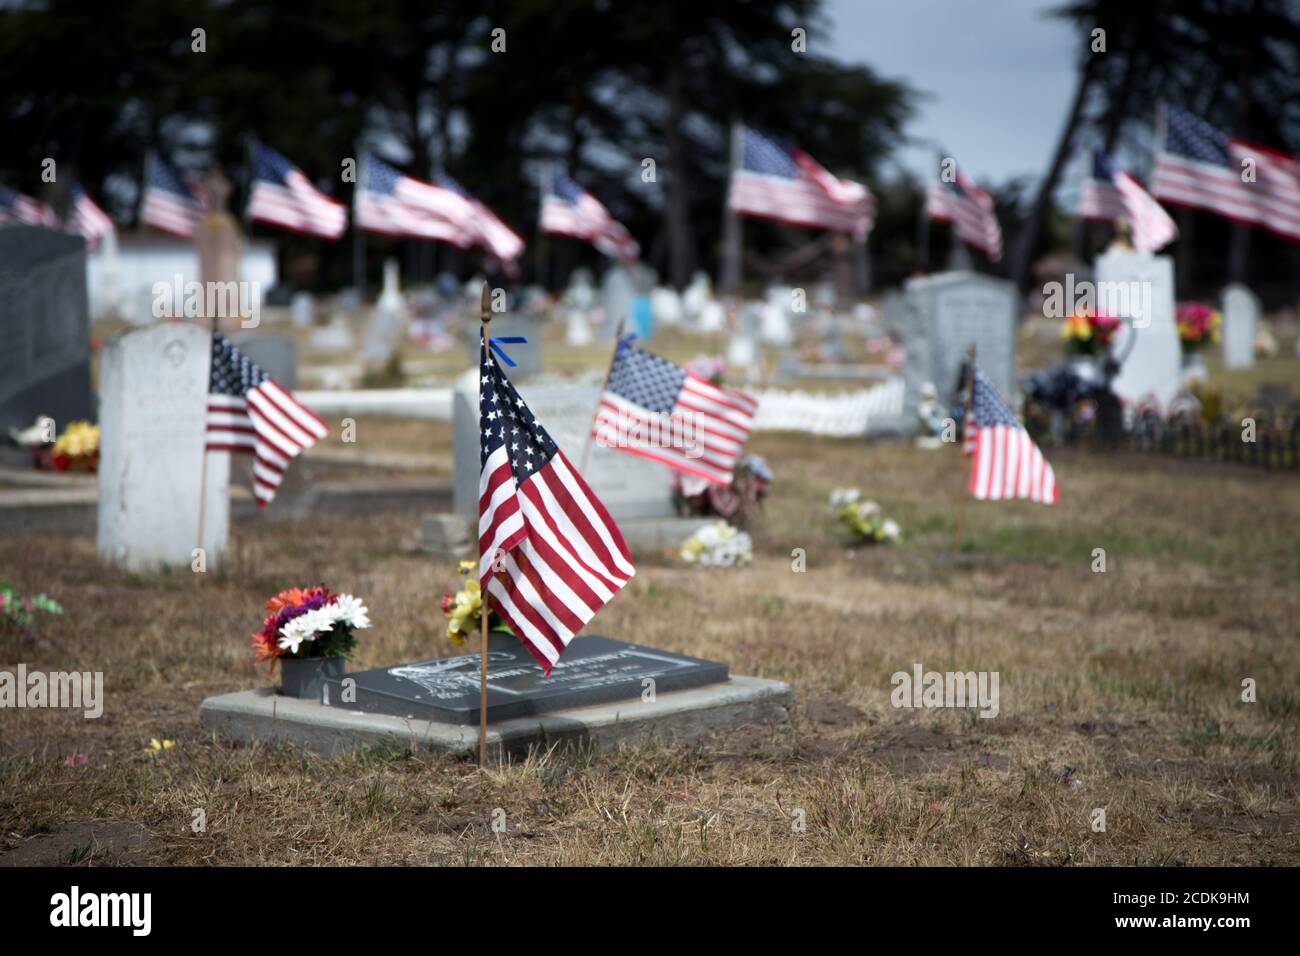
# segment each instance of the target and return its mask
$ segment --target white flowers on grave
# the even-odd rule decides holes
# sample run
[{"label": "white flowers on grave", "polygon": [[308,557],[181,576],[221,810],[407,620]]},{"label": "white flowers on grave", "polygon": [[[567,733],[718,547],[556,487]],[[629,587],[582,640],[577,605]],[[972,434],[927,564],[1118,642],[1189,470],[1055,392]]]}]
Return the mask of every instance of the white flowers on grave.
[{"label": "white flowers on grave", "polygon": [[901,537],[901,528],[896,521],[885,517],[879,504],[874,501],[863,501],[857,488],[841,488],[833,491],[830,497],[830,506],[837,520],[846,532],[850,544],[896,543]]},{"label": "white flowers on grave", "polygon": [[730,567],[747,564],[752,560],[752,540],[749,534],[739,530],[724,521],[717,521],[701,527],[683,543],[680,554],[684,561],[704,567]]},{"label": "white flowers on grave", "polygon": [[298,655],[303,642],[314,642],[323,635],[334,630],[336,624],[343,624],[349,629],[362,629],[371,627],[367,609],[359,599],[347,594],[343,594],[318,608],[308,610],[284,624],[279,630],[278,647],[292,655]]}]

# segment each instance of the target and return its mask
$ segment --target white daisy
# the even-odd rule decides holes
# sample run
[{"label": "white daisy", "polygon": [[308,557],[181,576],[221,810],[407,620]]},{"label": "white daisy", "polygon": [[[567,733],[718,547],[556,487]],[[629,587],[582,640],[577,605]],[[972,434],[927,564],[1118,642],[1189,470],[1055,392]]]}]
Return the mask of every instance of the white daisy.
[{"label": "white daisy", "polygon": [[341,621],[356,629],[363,629],[371,627],[368,610],[361,600],[349,594],[338,595],[333,603],[334,619]]}]

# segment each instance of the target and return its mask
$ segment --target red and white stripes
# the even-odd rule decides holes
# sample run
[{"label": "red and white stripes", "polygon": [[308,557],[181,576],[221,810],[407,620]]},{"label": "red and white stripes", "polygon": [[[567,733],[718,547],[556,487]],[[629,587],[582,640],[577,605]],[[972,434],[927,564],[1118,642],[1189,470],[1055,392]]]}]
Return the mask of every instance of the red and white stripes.
[{"label": "red and white stripes", "polygon": [[1000,424],[972,429],[968,436],[973,456],[969,490],[972,497],[982,500],[1026,499],[1046,504],[1059,502],[1059,491],[1052,468],[1024,428]]}]

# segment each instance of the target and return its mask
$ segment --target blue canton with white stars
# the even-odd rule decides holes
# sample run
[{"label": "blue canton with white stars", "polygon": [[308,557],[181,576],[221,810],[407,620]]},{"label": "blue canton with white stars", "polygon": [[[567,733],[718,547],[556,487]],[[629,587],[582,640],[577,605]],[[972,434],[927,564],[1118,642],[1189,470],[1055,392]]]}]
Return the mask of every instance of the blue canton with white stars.
[{"label": "blue canton with white stars", "polygon": [[975,369],[972,393],[972,419],[975,427],[989,427],[1000,425],[1019,427],[1019,423],[1012,411],[999,396],[996,388],[978,368]]},{"label": "blue canton with white stars", "polygon": [[490,358],[485,342],[480,340],[480,466],[485,466],[489,456],[504,445],[517,483],[522,483],[545,466],[558,449],[546,430],[541,426],[496,361]]},{"label": "blue canton with white stars", "polygon": [[265,382],[268,377],[260,368],[241,353],[222,334],[214,333],[213,338],[209,394],[218,394],[237,397],[243,397],[250,390]]},{"label": "blue canton with white stars", "polygon": [[402,178],[402,174],[395,168],[373,156],[367,156],[363,164],[363,180],[362,189],[384,195],[394,195],[398,181]]},{"label": "blue canton with white stars", "polygon": [[686,379],[686,371],[668,360],[644,351],[624,340],[620,345],[610,373],[607,390],[635,405],[663,415],[671,414]]},{"label": "blue canton with white stars", "polygon": [[1227,166],[1229,162],[1228,146],[1229,136],[1193,114],[1170,105],[1166,109],[1166,137],[1165,150],[1199,162]]},{"label": "blue canton with white stars", "polygon": [[763,135],[747,128],[743,136],[742,163],[744,169],[760,174],[790,179],[797,179],[799,175],[798,167],[791,156],[789,150],[783,148],[774,141]]}]

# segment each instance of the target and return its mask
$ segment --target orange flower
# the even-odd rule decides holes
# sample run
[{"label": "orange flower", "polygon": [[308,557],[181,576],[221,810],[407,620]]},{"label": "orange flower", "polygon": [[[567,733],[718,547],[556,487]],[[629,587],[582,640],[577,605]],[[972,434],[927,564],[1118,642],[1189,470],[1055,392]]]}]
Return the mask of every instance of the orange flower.
[{"label": "orange flower", "polygon": [[296,587],[284,591],[269,600],[266,605],[267,612],[274,614],[285,608],[297,606],[305,602],[307,595],[302,589]]}]

